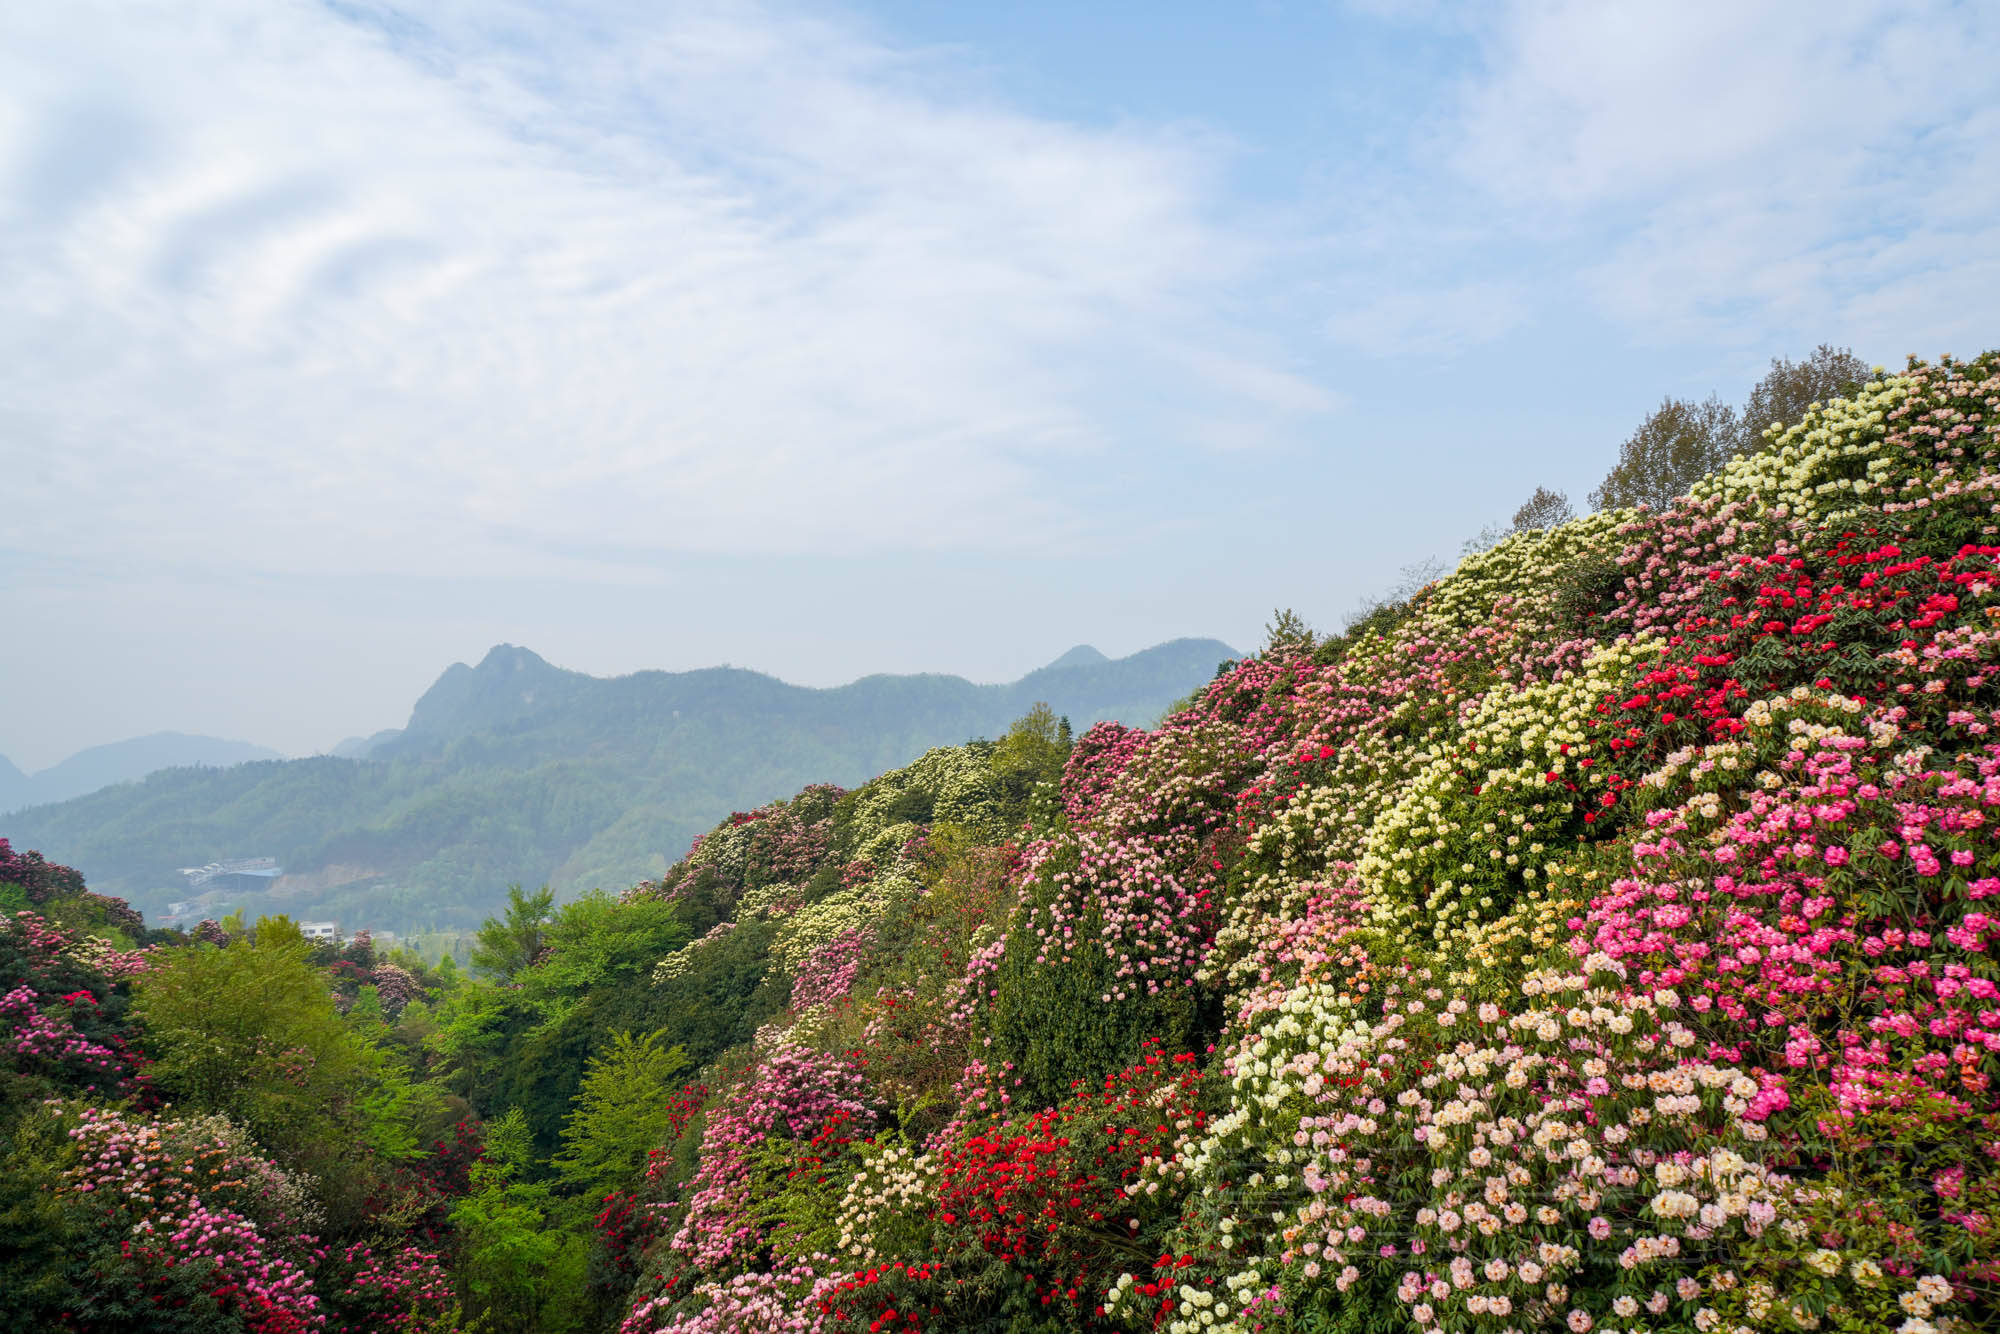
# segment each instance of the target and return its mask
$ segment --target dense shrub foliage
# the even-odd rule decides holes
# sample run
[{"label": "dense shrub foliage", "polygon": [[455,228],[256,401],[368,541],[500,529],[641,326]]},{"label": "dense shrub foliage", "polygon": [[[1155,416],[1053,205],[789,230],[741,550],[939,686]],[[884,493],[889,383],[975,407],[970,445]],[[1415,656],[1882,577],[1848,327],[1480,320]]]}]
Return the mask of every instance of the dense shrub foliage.
[{"label": "dense shrub foliage", "polygon": [[1814,407],[1668,504],[1521,528],[1410,596],[1324,641],[1291,618],[1151,731],[1100,723],[1079,736],[1041,709],[1000,740],[942,749],[851,792],[824,786],[729,817],[656,881],[566,904],[520,892],[482,935],[476,980],[355,945],[314,954],[281,919],[160,939],[79,909],[80,883],[22,902],[0,936],[0,1031],[8,1037],[0,1225],[25,1238],[0,1275],[49,1328],[339,1329],[725,1331],[1571,1331],[1953,1331],[2000,1323],[2000,426],[2000,354],[1886,374]]}]

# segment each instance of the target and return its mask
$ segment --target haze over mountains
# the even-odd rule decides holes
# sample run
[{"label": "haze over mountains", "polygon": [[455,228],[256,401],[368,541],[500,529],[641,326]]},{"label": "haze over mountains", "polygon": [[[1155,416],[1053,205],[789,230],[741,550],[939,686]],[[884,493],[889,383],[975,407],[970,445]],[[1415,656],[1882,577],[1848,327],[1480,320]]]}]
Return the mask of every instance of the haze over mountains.
[{"label": "haze over mountains", "polygon": [[[1011,684],[979,685],[947,675],[872,676],[832,689],[801,688],[740,667],[598,678],[556,667],[523,647],[497,645],[476,667],[454,663],[418,700],[405,727],[342,743],[334,754],[282,761],[263,751],[232,767],[176,767],[82,795],[0,817],[0,835],[83,871],[94,889],[126,897],[154,920],[178,902],[194,917],[238,907],[398,931],[473,925],[495,908],[509,883],[550,884],[567,896],[596,886],[616,890],[662,870],[720,818],[822,781],[853,786],[939,745],[998,735],[1039,700],[1069,718],[1077,732],[1102,719],[1147,724],[1239,654],[1221,641],[1183,638],[1114,661],[1085,645]],[[276,858],[285,874],[270,882],[217,882],[198,895],[179,871],[227,859]],[[175,757],[170,765],[229,762]]]},{"label": "haze over mountains", "polygon": [[0,814],[27,807],[64,801],[115,784],[133,781],[162,769],[192,766],[227,766],[250,761],[282,758],[278,751],[245,742],[169,731],[87,748],[48,768],[27,775],[4,756],[0,756]]}]

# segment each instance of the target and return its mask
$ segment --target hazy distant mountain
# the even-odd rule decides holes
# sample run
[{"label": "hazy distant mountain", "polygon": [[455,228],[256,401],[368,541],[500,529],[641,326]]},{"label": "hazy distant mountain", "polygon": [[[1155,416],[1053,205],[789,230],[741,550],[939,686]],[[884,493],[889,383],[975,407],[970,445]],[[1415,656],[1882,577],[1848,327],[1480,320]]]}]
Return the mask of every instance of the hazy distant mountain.
[{"label": "hazy distant mountain", "polygon": [[1084,644],[1074,647],[1049,664],[1044,670],[1052,670],[1076,667],[1085,667],[1098,665],[1108,661],[1104,654],[1091,645]]},{"label": "hazy distant mountain", "polygon": [[932,746],[997,735],[1038,700],[1069,717],[1077,733],[1103,718],[1147,724],[1238,655],[1219,640],[1177,640],[1115,661],[1084,645],[1014,683],[981,686],[947,675],[873,676],[830,689],[804,688],[736,667],[598,678],[558,668],[523,647],[497,645],[476,667],[455,663],[417,701],[406,728],[344,743],[334,755],[212,769],[183,769],[0,819],[0,836],[82,870],[94,888],[130,898],[152,917],[191,895],[177,869],[235,857],[276,857],[287,873],[247,906],[389,929],[477,923],[513,884],[619,888],[662,870],[720,818],[824,780],[851,786],[910,761]]},{"label": "hazy distant mountain", "polygon": [[339,758],[358,759],[367,758],[378,746],[401,735],[403,729],[393,728],[379,731],[367,737],[350,737],[333,747],[329,753]]},{"label": "hazy distant mountain", "polygon": [[30,777],[0,757],[0,813],[32,806],[61,802],[115,784],[130,782],[160,770],[194,766],[229,766],[249,761],[281,758],[277,751],[244,742],[170,732],[161,733],[88,748]]},{"label": "hazy distant mountain", "polygon": [[402,733],[370,739],[373,758],[440,755],[469,737],[524,760],[575,752],[626,749],[655,733],[711,725],[695,715],[755,728],[782,718],[811,728],[857,728],[855,765],[843,765],[832,781],[856,782],[906,762],[909,744],[933,745],[997,733],[1039,699],[1069,716],[1078,731],[1103,718],[1147,722],[1237,654],[1221,641],[1184,638],[1114,661],[1084,645],[1013,683],[982,686],[945,674],[871,675],[844,686],[819,689],[796,686],[744,668],[716,668],[676,673],[646,671],[601,679],[555,667],[528,649],[505,644],[494,647],[476,668],[454,663],[420,699]]},{"label": "hazy distant mountain", "polygon": [[4,756],[0,756],[0,813],[29,803],[32,799],[29,795],[31,780]]}]

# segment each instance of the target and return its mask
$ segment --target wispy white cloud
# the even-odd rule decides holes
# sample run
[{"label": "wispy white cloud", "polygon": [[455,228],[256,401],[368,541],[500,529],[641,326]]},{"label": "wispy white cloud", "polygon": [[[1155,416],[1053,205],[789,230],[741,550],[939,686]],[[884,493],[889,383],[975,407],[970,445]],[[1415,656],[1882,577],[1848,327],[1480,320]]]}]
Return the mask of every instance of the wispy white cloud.
[{"label": "wispy white cloud", "polygon": [[1092,523],[1045,482],[1055,463],[1145,449],[1109,409],[1137,381],[1204,418],[1219,409],[1278,438],[1329,405],[1325,392],[1261,354],[1211,301],[1263,260],[1217,213],[1212,146],[1163,131],[1082,129],[1027,116],[958,86],[947,60],[894,49],[850,25],[749,5],[437,5],[417,15],[386,5],[240,0],[149,10],[84,3],[16,7],[0,23],[0,274],[13,298],[0,318],[0,454],[31,492],[15,542],[51,554],[87,544],[107,556],[200,562],[220,534],[273,568],[546,568],[550,551],[983,548],[1066,539]]},{"label": "wispy white cloud", "polygon": [[1827,0],[1751,5],[1714,0],[1655,6],[1605,5],[1573,0],[1518,0],[1504,5],[1430,9],[1422,17],[1463,47],[1455,73],[1430,90],[1434,112],[1412,119],[1405,157],[1357,183],[1379,203],[1343,243],[1385,251],[1370,292],[1331,324],[1343,341],[1424,351],[1439,345],[1436,330],[1397,311],[1466,308],[1468,317],[1451,325],[1463,343],[1512,331],[1486,293],[1496,269],[1551,309],[1593,308],[1646,342],[1718,342],[1767,351],[1806,329],[1893,356],[1913,337],[1950,346],[1991,337],[1982,313],[2000,296],[1989,261],[2000,235],[2000,74],[1984,56],[2000,38],[2000,10],[1945,0]]}]

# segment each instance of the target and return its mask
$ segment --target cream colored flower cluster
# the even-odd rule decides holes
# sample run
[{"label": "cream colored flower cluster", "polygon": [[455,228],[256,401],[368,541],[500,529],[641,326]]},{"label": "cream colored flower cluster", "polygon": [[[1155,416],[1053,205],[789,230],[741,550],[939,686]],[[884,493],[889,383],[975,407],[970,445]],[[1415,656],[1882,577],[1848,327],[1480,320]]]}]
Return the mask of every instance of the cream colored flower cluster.
[{"label": "cream colored flower cluster", "polygon": [[962,746],[934,748],[909,765],[878,778],[855,792],[851,831],[855,856],[887,864],[918,831],[917,825],[897,813],[899,800],[913,793],[924,793],[931,798],[931,812],[925,824],[959,826],[992,841],[1009,832],[998,821],[996,790],[990,764],[991,743],[974,743]]},{"label": "cream colored flower cluster", "polygon": [[921,891],[921,884],[907,866],[898,865],[862,884],[836,891],[796,912],[782,924],[770,948],[774,964],[793,973],[810,954],[849,931],[872,927],[883,919],[893,904]]},{"label": "cream colored flower cluster", "polygon": [[1647,635],[1618,641],[1590,655],[1583,670],[1511,690],[1495,689],[1469,707],[1457,739],[1419,751],[1425,766],[1370,827],[1357,872],[1388,920],[1421,921],[1435,942],[1507,910],[1523,885],[1531,888],[1572,835],[1564,826],[1604,791],[1604,755],[1590,744],[1584,723],[1603,698],[1665,646]]},{"label": "cream colored flower cluster", "polygon": [[1990,478],[1961,476],[1976,434],[2000,433],[2000,422],[1969,420],[1962,410],[1939,409],[1914,418],[1911,409],[1942,386],[1955,397],[1985,397],[1989,407],[2000,393],[2000,380],[1963,381],[1954,367],[1932,366],[1874,380],[1851,397],[1812,405],[1801,421],[1786,428],[1774,422],[1764,433],[1769,446],[1757,455],[1736,459],[1692,489],[1695,499],[1748,500],[1781,518],[1823,521],[1866,506],[1924,505],[1928,498],[1988,489]]},{"label": "cream colored flower cluster", "polygon": [[1636,515],[1632,510],[1606,510],[1579,517],[1555,528],[1513,534],[1490,549],[1466,556],[1452,574],[1438,584],[1424,611],[1441,632],[1491,625],[1496,606],[1515,611],[1523,631],[1542,632],[1549,627],[1554,593],[1562,579],[1578,560],[1617,549],[1616,532]]},{"label": "cream colored flower cluster", "polygon": [[[1671,752],[1637,781],[1643,798],[1672,793],[1680,803],[1693,803],[1694,812],[1712,820],[1720,817],[1724,798],[1754,786],[1769,786],[1779,778],[1768,766],[1790,751],[1815,748],[1831,738],[1851,735],[1852,721],[1866,708],[1861,702],[1839,693],[1798,686],[1787,692],[1752,701],[1745,712],[1746,732],[1739,737],[1698,747],[1690,746]],[[1867,726],[1868,738],[1876,746],[1888,745],[1899,734],[1894,725],[1877,721]]]},{"label": "cream colored flower cluster", "polygon": [[702,936],[660,959],[652,971],[652,981],[658,985],[688,974],[695,966],[701,956],[735,931],[739,923],[732,919],[719,923]]},{"label": "cream colored flower cluster", "polygon": [[878,1250],[881,1232],[907,1225],[910,1218],[926,1216],[938,1190],[938,1169],[930,1154],[920,1152],[890,1135],[861,1146],[863,1165],[848,1182],[834,1217],[836,1252],[849,1268],[861,1268],[895,1257],[895,1252]]},{"label": "cream colored flower cluster", "polygon": [[1818,520],[1867,504],[1895,498],[1880,494],[1887,478],[1896,470],[1898,461],[1888,453],[1889,420],[1896,407],[1911,395],[1918,382],[1911,376],[1894,376],[1869,383],[1853,397],[1813,405],[1798,424],[1765,433],[1770,445],[1751,457],[1738,456],[1717,473],[1697,483],[1690,493],[1696,500],[1751,501],[1782,517]]}]

